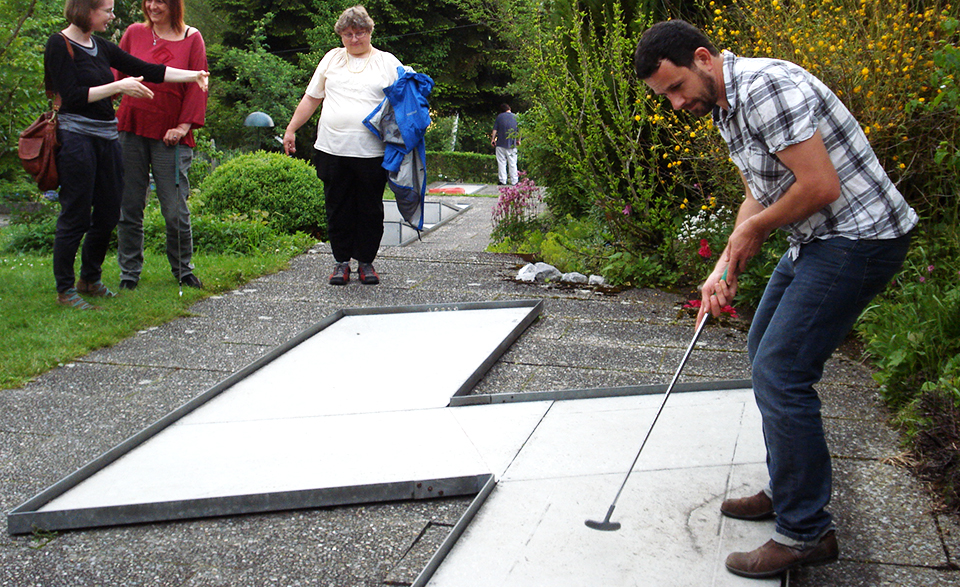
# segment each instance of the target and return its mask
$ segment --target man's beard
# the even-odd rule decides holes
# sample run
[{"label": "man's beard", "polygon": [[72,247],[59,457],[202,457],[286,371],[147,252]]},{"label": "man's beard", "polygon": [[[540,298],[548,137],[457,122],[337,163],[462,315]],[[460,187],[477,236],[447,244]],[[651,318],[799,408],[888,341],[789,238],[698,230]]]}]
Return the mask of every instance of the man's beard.
[{"label": "man's beard", "polygon": [[697,69],[696,74],[701,81],[703,86],[703,90],[697,97],[692,107],[686,109],[695,116],[700,117],[710,114],[717,105],[719,95],[716,82],[711,76]]}]

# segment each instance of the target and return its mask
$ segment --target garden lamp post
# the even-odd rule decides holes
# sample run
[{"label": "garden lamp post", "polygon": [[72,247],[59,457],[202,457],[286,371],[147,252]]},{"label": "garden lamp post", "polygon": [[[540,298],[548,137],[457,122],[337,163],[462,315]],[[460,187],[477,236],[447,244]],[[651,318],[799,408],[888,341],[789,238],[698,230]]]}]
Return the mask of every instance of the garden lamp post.
[{"label": "garden lamp post", "polygon": [[244,126],[257,128],[257,148],[260,148],[260,128],[272,128],[275,126],[271,117],[267,114],[259,110],[248,115],[245,119]]}]

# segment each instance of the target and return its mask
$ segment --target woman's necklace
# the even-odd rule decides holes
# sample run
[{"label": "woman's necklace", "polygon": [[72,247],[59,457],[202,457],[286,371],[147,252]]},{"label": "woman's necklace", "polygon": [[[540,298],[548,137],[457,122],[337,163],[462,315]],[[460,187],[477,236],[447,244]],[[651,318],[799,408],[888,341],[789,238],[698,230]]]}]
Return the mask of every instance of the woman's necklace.
[{"label": "woman's necklace", "polygon": [[[153,46],[156,46],[158,41],[161,40],[166,40],[165,38],[158,34],[155,26],[150,26],[153,37]],[[168,31],[168,32],[163,34],[168,34],[172,31]]]},{"label": "woman's necklace", "polygon": [[[347,63],[347,68],[348,72],[353,73],[359,73],[363,71],[366,67],[373,53],[371,49],[366,58],[357,58],[352,56],[348,54]],[[351,66],[351,64],[359,64],[358,70]]]}]

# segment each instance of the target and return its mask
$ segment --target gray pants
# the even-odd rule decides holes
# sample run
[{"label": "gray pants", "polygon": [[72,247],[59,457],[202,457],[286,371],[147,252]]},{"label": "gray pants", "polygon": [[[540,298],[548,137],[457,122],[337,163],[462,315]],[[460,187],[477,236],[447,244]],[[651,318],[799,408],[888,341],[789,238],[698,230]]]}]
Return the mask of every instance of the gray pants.
[{"label": "gray pants", "polygon": [[189,193],[188,172],[192,162],[193,150],[183,145],[168,147],[161,140],[149,139],[131,133],[120,132],[120,141],[122,148],[124,172],[124,185],[118,229],[118,259],[122,280],[138,281],[142,270],[144,242],[143,219],[149,189],[150,171],[152,170],[157,196],[166,225],[166,253],[174,277],[179,281],[193,271],[192,259],[193,247],[190,214],[187,204]]},{"label": "gray pants", "polygon": [[516,185],[518,182],[518,171],[517,167],[518,153],[517,148],[498,147],[495,148],[496,159],[498,166],[498,180],[501,185]]}]

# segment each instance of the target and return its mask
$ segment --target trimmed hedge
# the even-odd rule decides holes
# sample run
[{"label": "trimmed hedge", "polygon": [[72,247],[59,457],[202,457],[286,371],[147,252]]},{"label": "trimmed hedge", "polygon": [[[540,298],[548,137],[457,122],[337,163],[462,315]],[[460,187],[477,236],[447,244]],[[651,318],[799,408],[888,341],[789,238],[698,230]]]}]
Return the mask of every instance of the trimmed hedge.
[{"label": "trimmed hedge", "polygon": [[325,203],[322,183],[318,178],[314,168],[307,162],[278,153],[259,151],[238,156],[217,167],[215,171],[203,181],[201,189],[205,203],[205,211],[217,214],[234,214],[249,215],[256,212],[262,212],[267,223],[276,231],[291,234],[300,231],[325,239],[326,229]]},{"label": "trimmed hedge", "polygon": [[495,155],[489,155],[465,152],[455,152],[427,151],[427,169],[428,181],[453,181],[471,183],[495,184],[497,180],[497,167]]}]

